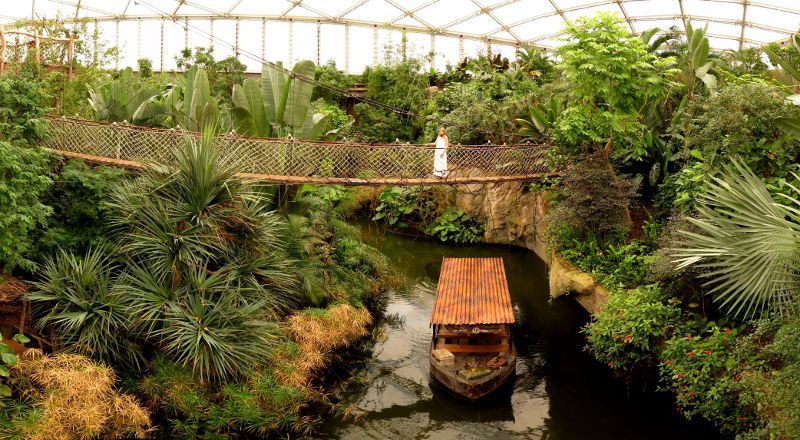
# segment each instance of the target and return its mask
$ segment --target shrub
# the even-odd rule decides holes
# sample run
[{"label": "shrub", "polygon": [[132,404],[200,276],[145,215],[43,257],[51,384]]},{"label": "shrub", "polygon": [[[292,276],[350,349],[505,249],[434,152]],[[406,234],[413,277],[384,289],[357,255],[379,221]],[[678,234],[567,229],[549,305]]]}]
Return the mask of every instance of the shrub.
[{"label": "shrub", "polygon": [[741,405],[753,410],[764,421],[740,438],[752,439],[775,438],[785,439],[800,438],[800,384],[797,380],[800,375],[800,323],[797,316],[767,318],[756,323],[754,332],[741,340],[740,346],[746,357],[756,360],[742,366],[743,372],[737,384]]},{"label": "shrub", "polygon": [[550,240],[554,249],[562,257],[583,271],[591,274],[602,283],[607,286],[612,287],[620,285],[630,287],[643,283],[649,274],[649,267],[653,260],[648,246],[637,240],[626,243],[624,238],[617,236],[604,239],[600,238],[596,235],[565,227],[554,226],[550,231]]},{"label": "shrub", "polygon": [[82,254],[92,247],[97,247],[109,240],[112,232],[108,226],[110,212],[106,202],[112,188],[123,179],[124,173],[121,169],[102,166],[96,167],[89,166],[81,160],[68,160],[63,164],[49,190],[42,194],[41,202],[53,208],[53,212],[44,228],[37,230],[31,255],[35,261],[42,262],[48,256],[54,255],[57,248],[74,253]]},{"label": "shrub", "polygon": [[118,393],[114,388],[115,378],[113,370],[106,366],[98,364],[83,356],[71,354],[59,354],[24,360],[15,369],[15,373],[30,379],[32,387],[25,390],[35,411],[18,413],[16,419],[10,422],[21,437],[33,440],[69,440],[111,438],[146,438],[151,424],[149,413],[130,395]]},{"label": "shrub", "polygon": [[696,115],[685,123],[678,123],[673,126],[677,131],[676,137],[681,143],[685,142],[686,148],[699,150],[707,161],[715,165],[722,165],[732,156],[740,156],[759,176],[786,176],[789,165],[796,163],[800,152],[800,142],[784,135],[774,122],[778,118],[794,118],[800,116],[800,109],[787,103],[771,86],[754,82],[731,85],[719,89],[707,98],[690,104],[698,108],[686,114],[687,119],[691,113]]},{"label": "shrub", "polygon": [[38,324],[42,329],[51,323],[57,329],[59,342],[69,350],[94,357],[108,362],[138,365],[142,358],[141,350],[129,339],[128,332],[131,325],[129,313],[130,298],[113,291],[114,281],[112,274],[116,267],[103,250],[96,248],[88,251],[83,257],[77,257],[60,249],[54,257],[48,258],[40,270],[40,280],[33,284],[36,289],[27,295],[29,299],[36,302],[34,307],[40,316]]},{"label": "shrub", "polygon": [[731,432],[741,432],[752,426],[756,419],[748,409],[738,404],[737,382],[743,369],[743,364],[746,360],[736,346],[738,330],[720,327],[710,321],[705,327],[693,331],[688,328],[684,328],[674,334],[673,338],[667,341],[661,356],[660,371],[663,382],[667,388],[675,391],[677,395],[677,409],[689,418],[698,415],[712,422],[723,430]]},{"label": "shrub", "polygon": [[428,226],[423,227],[423,231],[427,234],[436,238],[443,242],[454,242],[460,244],[471,244],[481,242],[485,231],[485,224],[466,213],[463,210],[450,207],[431,224]]},{"label": "shrub", "polygon": [[674,302],[668,302],[658,285],[641,286],[631,290],[614,290],[608,297],[606,303],[592,315],[592,321],[583,328],[587,341],[587,348],[597,359],[614,369],[631,370],[636,366],[645,367],[655,359],[660,343],[671,334],[680,321],[680,310]]},{"label": "shrub", "polygon": [[3,214],[0,218],[0,263],[6,272],[16,268],[34,271],[35,265],[28,257],[33,246],[31,234],[34,230],[44,225],[48,216],[52,213],[52,209],[41,202],[40,197],[52,182],[47,172],[48,155],[33,148],[18,146],[0,140],[0,210]]},{"label": "shrub", "polygon": [[32,79],[18,77],[11,73],[0,75],[0,142],[7,142],[22,141],[32,144],[36,143],[44,138],[44,121],[40,118],[47,110],[46,102],[50,97],[44,93],[48,85]]},{"label": "shrub", "polygon": [[568,167],[564,172],[559,187],[555,207],[548,216],[549,223],[562,224],[574,229],[584,230],[603,238],[616,234],[627,233],[630,224],[625,215],[632,189],[631,183],[620,179],[615,182],[614,176],[603,164],[602,158],[595,155],[590,155]]}]

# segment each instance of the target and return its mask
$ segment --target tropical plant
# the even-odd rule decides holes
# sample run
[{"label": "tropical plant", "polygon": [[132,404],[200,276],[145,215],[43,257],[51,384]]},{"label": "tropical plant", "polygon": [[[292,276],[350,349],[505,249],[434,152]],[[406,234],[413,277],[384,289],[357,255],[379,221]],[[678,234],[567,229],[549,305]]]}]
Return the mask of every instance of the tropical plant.
[{"label": "tropical plant", "polygon": [[235,176],[237,155],[235,151],[222,152],[213,142],[214,127],[207,127],[200,139],[188,138],[186,147],[176,152],[171,163],[152,167],[136,180],[123,182],[111,193],[112,222],[119,234],[119,250],[132,264],[119,283],[118,290],[131,299],[130,314],[135,317],[134,328],[140,337],[159,346],[180,364],[190,366],[202,378],[219,378],[240,374],[244,368],[263,362],[272,347],[272,321],[303,298],[301,262],[291,259],[281,237],[284,221],[266,208],[258,183]]},{"label": "tropical plant", "polygon": [[680,74],[680,78],[686,89],[686,96],[691,99],[697,87],[696,82],[701,81],[708,89],[712,89],[716,86],[717,82],[713,69],[718,63],[719,57],[711,52],[709,40],[706,34],[708,25],[701,29],[697,29],[692,26],[690,22],[686,22],[686,51],[679,54],[677,62],[681,70]]},{"label": "tropical plant", "polygon": [[800,120],[800,107],[790,105],[776,93],[777,89],[771,85],[752,82],[719,86],[714,93],[707,97],[698,97],[687,106],[686,113],[668,131],[676,141],[689,150],[680,151],[688,160],[688,154],[695,150],[699,151],[709,163],[715,165],[727,162],[730,156],[739,156],[759,175],[770,177],[786,177],[789,169],[800,157],[800,138],[796,139],[783,135],[781,121]]},{"label": "tropical plant", "polygon": [[520,69],[535,77],[540,78],[550,73],[553,69],[553,63],[547,56],[546,52],[541,48],[533,46],[524,46],[517,49],[516,53],[517,59],[517,63]]},{"label": "tropical plant", "polygon": [[764,182],[739,159],[734,159],[732,163],[723,167],[719,173],[707,178],[705,191],[699,195],[696,218],[687,218],[699,232],[680,231],[685,240],[685,247],[674,249],[674,258],[680,268],[695,265],[706,270],[700,275],[707,279],[705,284],[713,287],[707,292],[721,303],[722,308],[731,315],[746,319],[766,310],[786,312],[795,304],[800,282],[797,277],[800,236],[800,203],[797,199],[798,190],[790,185],[794,197],[784,195],[785,204],[774,201]]},{"label": "tropical plant", "polygon": [[129,67],[122,71],[118,78],[89,87],[88,92],[89,96],[88,100],[97,120],[108,122],[127,122],[135,125],[150,126],[165,126],[168,122],[167,108],[159,99],[159,91],[145,86],[134,79],[133,70]]},{"label": "tropical plant", "polygon": [[313,84],[301,78],[314,78],[315,64],[310,61],[302,61],[294,66],[293,71],[297,76],[290,76],[279,70],[265,64],[262,68],[261,80],[246,79],[241,86],[237,84],[233,86],[233,115],[236,131],[245,135],[264,137],[292,137],[298,139],[333,139],[344,125],[334,130],[328,130],[330,113],[313,113],[311,103]]},{"label": "tropical plant", "polygon": [[549,221],[553,224],[566,225],[574,229],[586,231],[604,238],[614,235],[628,232],[630,225],[624,214],[624,208],[628,206],[630,197],[635,189],[627,179],[616,179],[604,165],[604,159],[595,154],[587,156],[566,168],[559,185],[557,197],[548,215]]},{"label": "tropical plant", "polygon": [[247,66],[234,56],[230,56],[221,60],[215,60],[213,53],[214,47],[205,48],[201,47],[195,47],[194,52],[189,48],[184,48],[175,58],[177,68],[184,71],[188,71],[193,68],[204,70],[207,73],[211,94],[221,101],[221,103],[229,104],[233,86],[237,84],[242,84],[245,78],[245,71]]},{"label": "tropical plant", "polygon": [[93,167],[79,159],[65,161],[60,169],[56,169],[52,185],[40,197],[40,201],[47,206],[52,207],[52,212],[45,227],[36,229],[33,246],[30,254],[33,261],[42,262],[48,257],[55,254],[56,249],[60,248],[76,254],[83,254],[91,247],[96,247],[108,241],[111,235],[108,226],[109,209],[105,202],[112,188],[124,178],[125,172],[121,169],[102,166]]},{"label": "tropical plant", "polygon": [[688,417],[698,415],[712,422],[723,430],[730,432],[745,432],[752,424],[754,420],[752,410],[737,401],[737,382],[743,366],[747,360],[735,346],[738,330],[719,326],[713,322],[708,322],[704,327],[693,331],[685,327],[678,329],[670,340],[664,344],[660,372],[663,383],[677,394],[676,409]]},{"label": "tropical plant", "polygon": [[408,227],[409,223],[405,220],[414,213],[418,197],[417,193],[409,187],[397,186],[389,188],[379,195],[380,204],[375,208],[375,212],[372,221],[383,220],[391,226],[404,227]]},{"label": "tropical plant", "polygon": [[587,341],[587,348],[599,360],[614,369],[631,371],[635,366],[646,367],[656,359],[655,353],[659,339],[666,337],[680,321],[680,308],[674,303],[669,302],[657,284],[626,290],[616,290],[610,293],[605,304],[599,307],[592,315],[592,321],[582,329]]},{"label": "tropical plant", "polygon": [[171,126],[179,126],[187,130],[199,132],[210,127],[227,133],[232,129],[232,125],[230,112],[226,106],[220,105],[219,98],[213,95],[207,74],[204,69],[193,66],[188,69],[183,77],[178,77],[180,81],[180,86],[171,88],[164,94],[163,100],[167,110],[172,118]]},{"label": "tropical plant", "polygon": [[672,56],[676,54],[675,50],[680,46],[681,34],[676,26],[673,26],[664,31],[657,27],[649,29],[639,34],[639,38],[646,44],[648,52],[662,56]]},{"label": "tropical plant", "polygon": [[49,258],[41,268],[41,280],[34,283],[36,289],[27,296],[29,300],[36,302],[36,307],[42,314],[37,324],[42,328],[51,324],[57,328],[60,342],[67,349],[109,362],[138,366],[143,356],[139,348],[131,339],[128,332],[131,323],[128,311],[130,298],[115,292],[113,272],[118,268],[101,248],[93,248],[80,258],[59,249],[55,257]]},{"label": "tropical plant", "polygon": [[463,210],[450,207],[428,226],[424,227],[423,231],[427,234],[444,242],[452,242],[460,244],[472,244],[480,242],[483,237],[486,225]]},{"label": "tropical plant", "polygon": [[551,97],[548,105],[544,105],[540,102],[534,106],[529,107],[529,111],[530,119],[516,119],[516,122],[523,127],[519,132],[522,135],[528,135],[532,136],[541,135],[548,135],[551,131],[555,123],[561,116],[563,110],[561,101],[555,97]]},{"label": "tropical plant", "polygon": [[48,111],[46,102],[51,98],[45,91],[47,87],[47,82],[23,78],[9,73],[0,75],[0,142],[16,142],[21,141],[34,144],[41,140],[45,137],[44,122],[41,117]]},{"label": "tropical plant", "polygon": [[[16,365],[18,360],[13,350],[4,342],[1,333],[0,336],[0,397],[7,397],[11,396],[12,392],[9,379],[10,374],[9,367]],[[12,337],[17,344],[24,344],[30,341],[28,337],[22,334],[16,334]]]}]

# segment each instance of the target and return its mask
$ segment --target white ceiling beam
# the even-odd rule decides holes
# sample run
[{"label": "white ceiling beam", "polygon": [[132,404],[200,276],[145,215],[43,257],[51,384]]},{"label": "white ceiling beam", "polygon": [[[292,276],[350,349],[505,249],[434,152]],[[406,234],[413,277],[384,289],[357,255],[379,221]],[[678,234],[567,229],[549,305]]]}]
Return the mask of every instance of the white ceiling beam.
[{"label": "white ceiling beam", "polygon": [[242,1],[243,0],[236,0],[233,5],[227,10],[225,14],[226,16],[230,16],[234,9],[240,5]]},{"label": "white ceiling beam", "polygon": [[436,31],[436,28],[426,21],[405,8],[401,5],[399,5],[396,1],[392,0],[383,0],[388,3],[402,12],[407,16],[421,23],[431,31],[434,32]]},{"label": "white ceiling beam", "polygon": [[77,19],[78,11],[81,9],[104,15],[108,16],[114,20],[120,18],[119,15],[112,12],[88,6],[80,4],[80,0],[76,3],[65,0],[49,0],[52,2],[63,4],[68,6],[72,6],[76,8],[76,14],[75,18]]},{"label": "white ceiling beam", "polygon": [[565,11],[560,8],[555,1],[556,0],[548,0],[549,2],[555,10],[555,12],[559,14],[561,16],[565,23],[569,24],[570,20],[566,17],[565,12]]},{"label": "white ceiling beam", "polygon": [[195,3],[194,1],[184,0],[183,3],[190,6],[200,9],[215,15],[218,16],[222,16],[225,14],[221,11],[220,11],[213,9],[201,4]]},{"label": "white ceiling beam", "polygon": [[500,20],[498,18],[492,11],[499,6],[495,5],[487,7],[485,7],[477,0],[472,0],[473,3],[480,8],[481,12],[485,13],[487,15],[507,32],[516,40],[520,43],[522,43],[522,41],[517,34],[513,31]]},{"label": "white ceiling beam", "polygon": [[395,17],[387,22],[389,24],[393,24],[409,15],[408,13],[415,13],[432,5],[439,2],[439,0],[429,0],[413,8],[408,10],[408,12]]},{"label": "white ceiling beam", "polygon": [[[482,9],[465,16],[457,19],[440,27],[440,30],[448,29],[452,27],[462,23],[483,13]],[[519,0],[507,0],[488,7],[494,9],[507,5],[514,3]],[[489,35],[506,29],[501,27],[495,31],[483,35]]]},{"label": "white ceiling beam", "polygon": [[285,0],[291,3],[291,7],[290,5],[280,16],[281,18],[285,18],[291,11],[301,4],[303,0]]},{"label": "white ceiling beam", "polygon": [[624,19],[627,23],[630,28],[632,33],[636,33],[636,31],[631,20],[622,0],[615,0],[616,3],[623,15]]},{"label": "white ceiling beam", "polygon": [[351,6],[345,10],[335,16],[335,19],[338,20],[342,19],[344,16],[351,13],[369,1],[370,0],[359,0],[359,1],[355,3]]},{"label": "white ceiling beam", "polygon": [[[566,17],[565,13],[593,7],[611,4],[615,4],[616,0],[601,0],[590,3],[564,8],[557,9],[553,11],[550,11],[533,16],[527,17],[507,25],[509,28],[513,28],[517,26],[531,22],[542,18],[546,18],[560,15],[565,22],[566,23],[570,23]],[[504,28],[499,28],[486,33],[489,35],[502,31]]]},{"label": "white ceiling beam", "polygon": [[299,4],[298,7],[309,11],[316,14],[329,20],[335,20],[335,18],[334,17],[330,15],[305,4]]},{"label": "white ceiling beam", "polygon": [[744,42],[744,36],[746,28],[747,10],[748,4],[748,0],[743,0],[742,7],[743,5],[743,9],[741,25],[741,30],[739,44],[739,50],[743,50],[742,49]]},{"label": "white ceiling beam", "polygon": [[179,9],[184,3],[185,0],[177,0],[177,4],[171,15],[174,16],[176,15]]}]

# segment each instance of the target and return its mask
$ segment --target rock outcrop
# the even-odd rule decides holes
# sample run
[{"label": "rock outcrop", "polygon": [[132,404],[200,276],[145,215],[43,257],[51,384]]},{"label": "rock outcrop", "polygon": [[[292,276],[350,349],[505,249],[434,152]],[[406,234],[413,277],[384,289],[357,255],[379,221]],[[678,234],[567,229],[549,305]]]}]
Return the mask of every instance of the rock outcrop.
[{"label": "rock outcrop", "polygon": [[[487,220],[485,242],[496,244],[508,244],[524,247],[532,251],[545,261],[548,261],[547,246],[545,240],[545,206],[541,195],[530,191],[528,185],[520,182],[509,182],[510,183],[474,184],[464,185],[454,188],[452,204],[473,216]],[[478,170],[468,170],[457,173],[461,176],[474,176],[484,174]]]},{"label": "rock outcrop", "polygon": [[[530,191],[528,185],[519,182],[479,184],[462,185],[453,189],[451,204],[475,217],[486,220],[485,242],[495,244],[506,244],[524,247],[534,252],[549,265],[549,277],[550,295],[555,298],[568,294],[590,313],[594,313],[606,300],[609,291],[591,275],[582,271],[557,255],[549,253],[546,238],[546,204],[541,194]],[[484,175],[481,171],[472,169],[452,173],[464,177]]]},{"label": "rock outcrop", "polygon": [[549,288],[551,297],[556,298],[569,293],[580,305],[590,313],[596,312],[601,305],[606,301],[609,291],[590,274],[581,271],[576,267],[557,255],[553,254],[551,258],[549,270]]}]

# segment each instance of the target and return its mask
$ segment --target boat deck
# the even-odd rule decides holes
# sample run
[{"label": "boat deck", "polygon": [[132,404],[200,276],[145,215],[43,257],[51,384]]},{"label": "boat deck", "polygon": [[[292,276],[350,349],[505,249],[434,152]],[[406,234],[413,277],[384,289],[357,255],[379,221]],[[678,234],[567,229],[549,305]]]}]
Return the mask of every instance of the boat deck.
[{"label": "boat deck", "polygon": [[[454,353],[454,363],[449,365],[433,360],[437,363],[437,367],[455,375],[459,370],[477,367],[486,367],[489,361],[497,357],[505,357],[506,365],[512,361],[513,357],[507,354],[499,355],[495,353]],[[491,369],[495,370],[498,368],[493,368]]]}]

